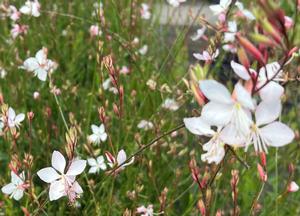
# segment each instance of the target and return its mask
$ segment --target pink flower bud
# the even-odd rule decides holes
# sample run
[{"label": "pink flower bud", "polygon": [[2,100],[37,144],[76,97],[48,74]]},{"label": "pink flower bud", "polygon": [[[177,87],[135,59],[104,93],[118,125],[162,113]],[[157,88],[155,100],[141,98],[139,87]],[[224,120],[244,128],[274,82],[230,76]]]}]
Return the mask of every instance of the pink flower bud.
[{"label": "pink flower bud", "polygon": [[289,183],[291,184],[288,185],[288,192],[295,192],[299,190],[299,187],[296,182],[293,181]]},{"label": "pink flower bud", "polygon": [[266,182],[267,180],[267,175],[264,170],[262,166],[258,163],[257,166],[257,168],[261,181]]},{"label": "pink flower bud", "polygon": [[264,152],[260,152],[260,159],[263,166],[264,167],[266,167],[266,162],[267,164],[266,159],[266,154]]}]

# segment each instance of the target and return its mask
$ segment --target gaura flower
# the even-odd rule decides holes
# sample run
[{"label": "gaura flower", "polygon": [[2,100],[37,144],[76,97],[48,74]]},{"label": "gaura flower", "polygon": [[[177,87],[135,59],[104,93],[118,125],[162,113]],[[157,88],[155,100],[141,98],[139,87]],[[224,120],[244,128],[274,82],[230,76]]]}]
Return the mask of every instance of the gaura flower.
[{"label": "gaura flower", "polygon": [[218,15],[222,13],[225,13],[229,7],[232,1],[233,0],[220,0],[220,3],[218,4],[213,5],[209,6],[210,10],[216,15]]},{"label": "gaura flower", "polygon": [[18,175],[12,171],[11,172],[11,183],[8,184],[2,187],[2,189],[1,189],[4,194],[10,195],[10,198],[12,198],[18,201],[19,200],[23,197],[24,191],[28,186],[25,182],[25,173],[23,172],[19,175]]},{"label": "gaura flower", "polygon": [[75,195],[83,193],[83,191],[80,186],[75,180],[77,175],[81,174],[84,170],[86,166],[86,160],[80,160],[76,159],[70,162],[65,173],[66,165],[66,161],[63,155],[57,151],[53,151],[51,163],[52,167],[47,167],[42,169],[37,172],[37,174],[40,178],[42,180],[47,183],[50,183],[49,197],[50,201],[56,200],[64,196],[67,196],[70,190],[77,194]]},{"label": "gaura flower", "polygon": [[21,17],[21,14],[14,5],[10,5],[8,9],[8,16],[9,16],[11,20],[16,21]]},{"label": "gaura flower", "polygon": [[236,1],[235,5],[239,10],[240,13],[245,17],[250,20],[254,20],[256,19],[252,12],[248,11],[250,10],[245,9],[243,3],[242,3],[238,1]]},{"label": "gaura flower", "polygon": [[141,9],[140,11],[142,19],[149,20],[151,18],[151,14],[149,10],[150,9],[148,4],[144,3],[141,4]]},{"label": "gaura flower", "polygon": [[184,123],[186,128],[192,133],[196,135],[210,137],[212,138],[206,143],[202,146],[204,151],[207,151],[207,153],[201,155],[201,160],[205,162],[205,161],[209,163],[213,163],[213,162],[217,164],[221,162],[225,154],[224,146],[225,144],[222,138],[223,135],[221,131],[221,127],[218,128],[217,132],[211,129],[210,125],[209,125],[204,121],[202,117],[194,117],[190,118],[184,118]]},{"label": "gaura flower", "polygon": [[167,0],[167,1],[170,5],[174,7],[178,7],[181,3],[186,2],[186,0]]},{"label": "gaura flower", "polygon": [[97,159],[92,158],[88,158],[87,161],[89,165],[90,167],[91,165],[91,167],[88,172],[91,173],[95,173],[100,171],[101,170],[106,170],[107,168],[106,164],[105,163],[104,158],[103,156],[99,156],[98,158],[97,156]]},{"label": "gaura flower", "polygon": [[[252,69],[249,69],[250,73],[254,75],[254,76],[258,76],[258,82],[256,87],[257,89],[263,86],[264,84],[264,86],[259,92],[259,94],[262,100],[271,100],[280,98],[283,94],[284,92],[284,88],[277,82],[283,81],[283,73],[278,62],[268,63],[265,67],[260,68],[259,73]],[[247,81],[251,79],[251,78],[247,70],[244,66],[233,61],[232,60],[231,65],[231,66],[235,73],[242,79]],[[273,78],[275,78],[271,81],[269,81]]]},{"label": "gaura flower", "polygon": [[27,34],[28,26],[26,25],[13,24],[13,27],[10,32],[13,39],[14,39],[20,35],[21,34]]},{"label": "gaura flower", "polygon": [[91,127],[93,134],[88,136],[88,138],[91,142],[95,144],[100,144],[98,143],[106,141],[107,137],[107,133],[105,132],[105,128],[103,124],[102,124],[99,126],[97,126],[93,124]]},{"label": "gaura flower", "polygon": [[153,123],[149,121],[145,120],[141,120],[137,126],[139,129],[144,129],[145,131],[150,130],[154,127]]},{"label": "gaura flower", "polygon": [[89,30],[90,34],[91,37],[100,36],[102,35],[102,31],[100,30],[98,25],[92,25]]},{"label": "gaura flower", "polygon": [[203,26],[203,27],[197,30],[196,34],[191,37],[192,41],[196,41],[203,37],[207,28],[205,27],[207,26]]},{"label": "gaura flower", "polygon": [[217,58],[219,54],[219,50],[217,50],[219,49],[215,50],[215,52],[211,54],[206,50],[203,51],[202,54],[198,53],[194,53],[193,56],[197,59],[203,61],[212,61]]},{"label": "gaura flower", "polygon": [[9,107],[7,117],[7,124],[9,128],[13,128],[17,127],[18,128],[21,124],[21,123],[25,118],[25,114],[22,113],[17,115],[16,114],[13,108]]},{"label": "gaura flower", "polygon": [[40,2],[39,4],[38,0],[30,1],[32,0],[28,0],[24,3],[26,4],[20,8],[20,12],[26,15],[30,15],[35,17],[39,17],[40,15]]},{"label": "gaura flower", "polygon": [[252,122],[251,115],[249,110],[254,110],[254,105],[250,93],[239,83],[236,84],[234,90],[234,97],[232,97],[226,87],[214,80],[205,80],[200,82],[200,89],[204,95],[209,101],[203,108],[201,113],[203,118],[208,124],[216,126],[224,126],[230,123],[232,128],[233,127],[236,129],[238,136],[242,137],[248,134],[250,129],[250,126]]},{"label": "gaura flower", "polygon": [[147,206],[147,209],[144,205],[139,207],[138,207],[136,211],[137,211],[138,214],[141,214],[141,216],[152,216],[154,215],[153,208],[153,204],[152,206],[151,204]]},{"label": "gaura flower", "polygon": [[56,69],[57,68],[57,64],[51,60],[47,59],[47,55],[48,51],[46,47],[45,49],[44,47],[36,53],[35,57],[31,57],[25,60],[23,64],[20,68],[34,73],[34,76],[36,76],[42,81],[46,81],[48,72],[52,72],[51,71]]},{"label": "gaura flower", "polygon": [[286,125],[278,121],[274,121],[280,116],[281,110],[281,104],[279,100],[275,100],[273,101],[262,101],[257,107],[255,113],[255,118],[256,122],[251,125],[251,131],[247,137],[246,144],[246,150],[253,143],[256,152],[264,152],[268,153],[267,147],[270,146],[276,147],[280,147],[289,144],[294,138],[294,132]]},{"label": "gaura flower", "polygon": [[167,109],[173,111],[175,111],[179,109],[179,105],[178,104],[174,99],[168,98],[163,102],[162,107],[162,108]]},{"label": "gaura flower", "polygon": [[125,167],[133,163],[135,158],[134,157],[127,163],[123,163],[127,160],[127,156],[124,150],[122,148],[118,153],[117,158],[114,157],[111,153],[107,152],[105,154],[108,161],[108,164],[111,168],[120,166],[119,170],[121,170],[125,169]]},{"label": "gaura flower", "polygon": [[148,51],[148,47],[149,46],[145,45],[141,47],[138,52],[142,55],[146,55],[146,54]]}]

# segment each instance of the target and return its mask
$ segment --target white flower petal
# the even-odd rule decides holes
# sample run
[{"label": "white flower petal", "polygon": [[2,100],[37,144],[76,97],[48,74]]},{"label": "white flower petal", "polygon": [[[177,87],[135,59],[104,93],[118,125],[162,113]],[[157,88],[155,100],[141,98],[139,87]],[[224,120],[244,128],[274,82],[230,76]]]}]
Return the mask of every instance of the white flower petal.
[{"label": "white flower petal", "polygon": [[41,81],[46,81],[47,77],[47,71],[41,68],[39,68],[35,71],[38,77]]},{"label": "white flower petal", "polygon": [[41,180],[42,180],[47,183],[49,183],[53,182],[61,177],[60,176],[52,167],[47,167],[45,168],[44,168],[38,171],[37,174]]},{"label": "white flower petal", "polygon": [[240,83],[237,83],[235,86],[234,92],[235,92],[237,97],[237,101],[241,103],[244,107],[249,109],[252,110],[254,109],[254,105],[252,100],[251,95]]},{"label": "white flower petal", "polygon": [[56,181],[50,184],[49,195],[50,202],[51,201],[56,200],[66,195],[64,182],[61,180],[57,181]]},{"label": "white flower petal", "polygon": [[200,117],[194,117],[190,118],[184,118],[184,121],[183,119],[186,128],[192,133],[196,135],[209,135],[211,136],[216,133],[211,129],[210,125],[209,125]]},{"label": "white flower petal", "polygon": [[278,147],[286,145],[293,141],[293,140],[295,136],[294,132],[286,125],[280,122],[274,122],[260,129],[259,131],[262,137],[266,140],[268,145],[276,147]]},{"label": "white flower petal", "polygon": [[233,70],[241,79],[245,80],[249,80],[250,78],[250,76],[247,70],[244,66],[233,61],[231,61],[231,66]]},{"label": "white flower petal", "polygon": [[74,191],[78,194],[82,194],[83,192],[82,188],[81,187],[77,181],[76,180],[72,186]]},{"label": "white flower petal", "polygon": [[255,112],[256,124],[258,126],[270,123],[276,120],[280,115],[282,106],[280,101],[275,99],[276,100],[270,101],[262,101],[257,107]]},{"label": "white flower petal", "polygon": [[204,81],[200,81],[199,84],[201,90],[205,97],[212,101],[221,103],[230,104],[232,103],[232,100],[231,95],[226,87],[220,83],[214,80],[202,80]]},{"label": "white flower petal", "polygon": [[77,160],[73,161],[68,170],[66,174],[66,175],[71,176],[75,176],[81,174],[84,170],[86,166],[86,161],[84,160]]},{"label": "white flower petal", "polygon": [[27,59],[26,59],[23,64],[25,70],[26,70],[31,72],[37,70],[40,66],[36,58],[31,57]]},{"label": "white flower petal", "polygon": [[97,165],[97,161],[93,158],[88,158],[87,161],[90,167],[91,166],[96,166]]},{"label": "white flower petal", "polygon": [[13,194],[13,198],[18,201],[19,200],[23,197],[24,191],[22,189],[18,189],[14,191]]},{"label": "white flower petal", "polygon": [[90,168],[88,172],[89,173],[96,173],[97,172],[99,168],[95,166],[94,166]]},{"label": "white flower petal", "polygon": [[[275,82],[271,81],[266,85],[259,91],[259,94],[262,100],[266,100],[265,101],[278,99],[282,96],[284,92],[284,88],[279,84]],[[263,85],[264,82],[260,82],[259,86],[258,87]]]},{"label": "white flower petal", "polygon": [[22,114],[18,114],[15,119],[15,123],[18,124],[20,124],[25,118],[25,114],[21,113]]},{"label": "white flower petal", "polygon": [[233,105],[221,104],[222,103],[208,102],[203,108],[201,113],[202,117],[209,125],[213,125],[217,126],[226,125],[231,120],[233,108]]},{"label": "white flower petal", "polygon": [[118,165],[119,165],[125,162],[127,158],[125,151],[123,149],[119,151],[117,157],[117,161]]},{"label": "white flower petal", "polygon": [[63,174],[66,166],[66,161],[63,155],[58,151],[53,151],[51,162],[52,166],[53,167],[62,174]]},{"label": "white flower petal", "polygon": [[1,191],[5,194],[9,194],[8,195],[13,193],[16,188],[15,184],[11,183],[8,184],[2,187]]}]

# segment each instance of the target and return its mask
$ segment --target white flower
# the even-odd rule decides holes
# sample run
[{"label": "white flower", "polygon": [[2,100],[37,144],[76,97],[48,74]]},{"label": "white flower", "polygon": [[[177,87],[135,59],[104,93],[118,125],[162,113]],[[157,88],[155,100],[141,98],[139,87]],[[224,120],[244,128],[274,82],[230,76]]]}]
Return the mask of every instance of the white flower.
[{"label": "white flower", "polygon": [[113,156],[108,152],[105,153],[106,157],[108,161],[108,165],[111,167],[115,167],[120,166],[120,168],[118,169],[122,170],[127,166],[133,163],[135,158],[133,156],[132,158],[128,163],[124,163],[127,159],[127,157],[125,152],[122,148],[118,153],[117,158],[116,158]]},{"label": "white flower", "polygon": [[35,0],[33,1],[28,0],[24,3],[26,4],[20,8],[20,12],[24,14],[29,15],[36,17],[39,17],[40,15],[40,5],[38,1],[39,0]]},{"label": "white flower", "polygon": [[93,134],[88,137],[88,138],[92,143],[99,144],[101,142],[102,142],[106,141],[107,137],[107,133],[105,132],[105,128],[103,124],[102,124],[99,126],[97,126],[93,124],[91,127]]},{"label": "white flower", "polygon": [[255,20],[255,16],[250,11],[246,9],[244,9],[244,5],[240,2],[238,0],[235,4],[238,8],[239,10],[243,15],[244,16],[248,19],[251,20]]},{"label": "white flower", "polygon": [[7,123],[9,128],[19,127],[21,124],[21,123],[25,118],[25,114],[22,113],[17,115],[16,114],[13,108],[9,107],[8,112],[7,119]]},{"label": "white flower", "polygon": [[216,15],[218,15],[222,13],[225,13],[229,7],[232,1],[233,0],[220,0],[220,3],[218,4],[213,5],[209,6],[210,10]]},{"label": "white flower", "polygon": [[186,2],[186,0],[167,0],[167,1],[170,5],[174,7],[178,7],[181,3]]},{"label": "white flower", "polygon": [[19,200],[23,197],[24,191],[26,188],[25,179],[25,175],[23,171],[19,176],[15,173],[12,170],[11,172],[11,183],[8,184],[2,187],[2,189],[1,189],[4,194],[10,195],[10,197],[16,199],[14,200]]},{"label": "white flower", "polygon": [[137,213],[140,214],[142,215],[140,216],[152,216],[154,215],[153,210],[153,205],[149,205],[148,204],[147,209],[144,205],[137,208]]},{"label": "white flower", "polygon": [[142,3],[141,6],[141,15],[142,19],[149,20],[151,17],[151,13],[150,13],[148,4]]},{"label": "white flower", "polygon": [[145,120],[141,120],[137,126],[139,129],[144,129],[146,131],[152,129],[154,126],[152,122]]},{"label": "white flower", "polygon": [[141,47],[138,52],[142,55],[146,55],[146,54],[148,51],[148,47],[149,46],[145,45]]},{"label": "white flower", "polygon": [[251,125],[251,129],[250,133],[247,138],[246,145],[246,149],[253,143],[256,152],[264,152],[268,153],[267,147],[270,146],[276,147],[280,147],[289,144],[294,138],[294,132],[286,125],[280,122],[275,121],[279,116],[281,112],[281,104],[279,100],[272,101],[262,101],[257,107],[255,112],[255,116],[256,122]]},{"label": "white flower", "polygon": [[179,106],[177,102],[173,99],[167,98],[162,105],[162,106],[164,109],[168,109],[172,111],[175,111],[179,109]]},{"label": "white flower", "polygon": [[212,61],[216,58],[217,58],[219,54],[219,50],[217,49],[214,53],[210,54],[208,51],[204,50],[202,54],[198,53],[194,53],[193,56],[197,59],[203,61]]},{"label": "white flower", "polygon": [[111,87],[111,79],[109,78],[105,80],[102,84],[102,86],[104,90],[108,90],[114,94],[118,94],[118,89],[114,87]]},{"label": "white flower", "polygon": [[221,162],[225,154],[224,146],[225,144],[223,140],[222,139],[222,135],[223,137],[219,127],[217,132],[213,131],[210,126],[204,121],[202,117],[193,117],[191,118],[184,118],[184,123],[186,128],[192,133],[196,135],[203,136],[211,137],[211,138],[208,142],[203,145],[203,150],[208,152],[206,153],[201,155],[201,160],[205,162],[212,163],[214,163],[213,162],[217,164]]},{"label": "white flower", "polygon": [[2,120],[0,118],[0,134],[3,132],[4,124]]},{"label": "white flower", "polygon": [[299,189],[299,187],[297,183],[293,181],[289,183],[291,184],[288,185],[288,192],[297,192]]},{"label": "white flower", "polygon": [[195,35],[191,37],[192,41],[196,41],[200,39],[205,33],[206,29],[207,29],[206,26],[201,27],[203,28],[197,30],[196,35]]},{"label": "white flower", "polygon": [[56,69],[57,65],[56,63],[51,60],[47,59],[47,55],[48,51],[47,48],[43,48],[37,52],[35,56],[36,57],[31,57],[25,60],[23,64],[20,68],[34,73],[34,76],[38,76],[38,78],[42,81],[46,81],[47,77],[47,73],[52,71],[52,70]]},{"label": "white flower", "polygon": [[146,84],[151,90],[155,90],[157,85],[156,81],[152,79],[149,79],[146,83]]},{"label": "white flower", "polygon": [[105,163],[104,158],[103,156],[99,156],[98,158],[97,156],[97,159],[92,158],[88,158],[87,161],[89,165],[90,167],[91,165],[91,167],[88,172],[91,173],[95,173],[100,171],[100,169],[102,170],[106,170],[107,168],[106,164]]},{"label": "white flower", "polygon": [[225,86],[221,84],[214,80],[205,80],[200,82],[200,88],[203,94],[210,101],[202,108],[202,118],[206,121],[211,125],[220,126],[225,126],[230,123],[237,130],[237,134],[242,137],[248,134],[250,129],[250,126],[252,122],[251,115],[249,110],[254,110],[254,105],[250,93],[239,83],[236,84],[234,90],[234,98],[231,97],[231,95]]},{"label": "white flower", "polygon": [[235,41],[235,37],[237,30],[237,23],[235,21],[231,21],[229,22],[228,23],[228,28],[226,33],[225,31],[224,38],[224,42],[226,43],[230,42],[234,42]]},{"label": "white flower", "polygon": [[3,68],[0,67],[0,76],[3,80],[6,76],[7,74],[7,71]]},{"label": "white flower", "polygon": [[66,165],[66,161],[63,155],[59,151],[54,151],[52,155],[52,159],[51,161],[52,167],[47,167],[42,169],[37,172],[37,174],[40,178],[42,180],[47,183],[50,183],[49,197],[50,201],[56,200],[64,196],[69,195],[69,192],[76,192],[77,195],[83,193],[82,189],[79,184],[75,180],[77,175],[81,174],[84,170],[86,166],[86,160],[73,160],[68,167],[68,169],[65,173]]},{"label": "white flower", "polygon": [[[284,88],[277,82],[283,81],[283,73],[278,62],[268,63],[265,67],[260,68],[258,76],[258,82],[256,88],[260,88],[260,87],[264,86],[259,92],[259,94],[262,100],[271,100],[280,98],[283,94],[284,92]],[[231,66],[234,71],[241,79],[246,80],[250,80],[251,78],[247,70],[244,66],[233,61],[232,60],[231,65]],[[253,69],[249,69],[250,73],[255,74],[253,75],[257,76],[257,72]],[[269,81],[273,78],[275,78],[271,81]]]}]

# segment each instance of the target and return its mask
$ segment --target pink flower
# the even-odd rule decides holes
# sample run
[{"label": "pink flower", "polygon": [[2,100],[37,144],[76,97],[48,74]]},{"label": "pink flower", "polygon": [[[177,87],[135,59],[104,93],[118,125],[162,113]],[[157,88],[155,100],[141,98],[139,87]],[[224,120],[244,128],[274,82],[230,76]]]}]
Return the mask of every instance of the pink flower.
[{"label": "pink flower", "polygon": [[29,25],[25,25],[13,24],[13,28],[12,28],[10,33],[11,33],[12,38],[14,39],[21,34],[27,34],[28,26]]},{"label": "pink flower", "polygon": [[102,35],[102,31],[100,30],[98,25],[92,25],[89,30],[90,34],[91,37],[100,36]]},{"label": "pink flower", "polygon": [[126,66],[122,66],[121,70],[120,71],[121,74],[129,74],[130,72],[129,68]]},{"label": "pink flower", "polygon": [[21,14],[17,9],[15,6],[11,5],[9,7],[8,17],[9,16],[11,20],[16,21],[20,18]]},{"label": "pink flower", "polygon": [[284,19],[285,23],[284,24],[287,29],[289,29],[293,27],[294,23],[293,19],[291,17],[285,16]]},{"label": "pink flower", "polygon": [[151,216],[155,215],[153,213],[153,205],[149,204],[151,205],[148,205],[147,209],[144,205],[137,208],[137,213],[140,214],[142,215],[140,216]]}]

